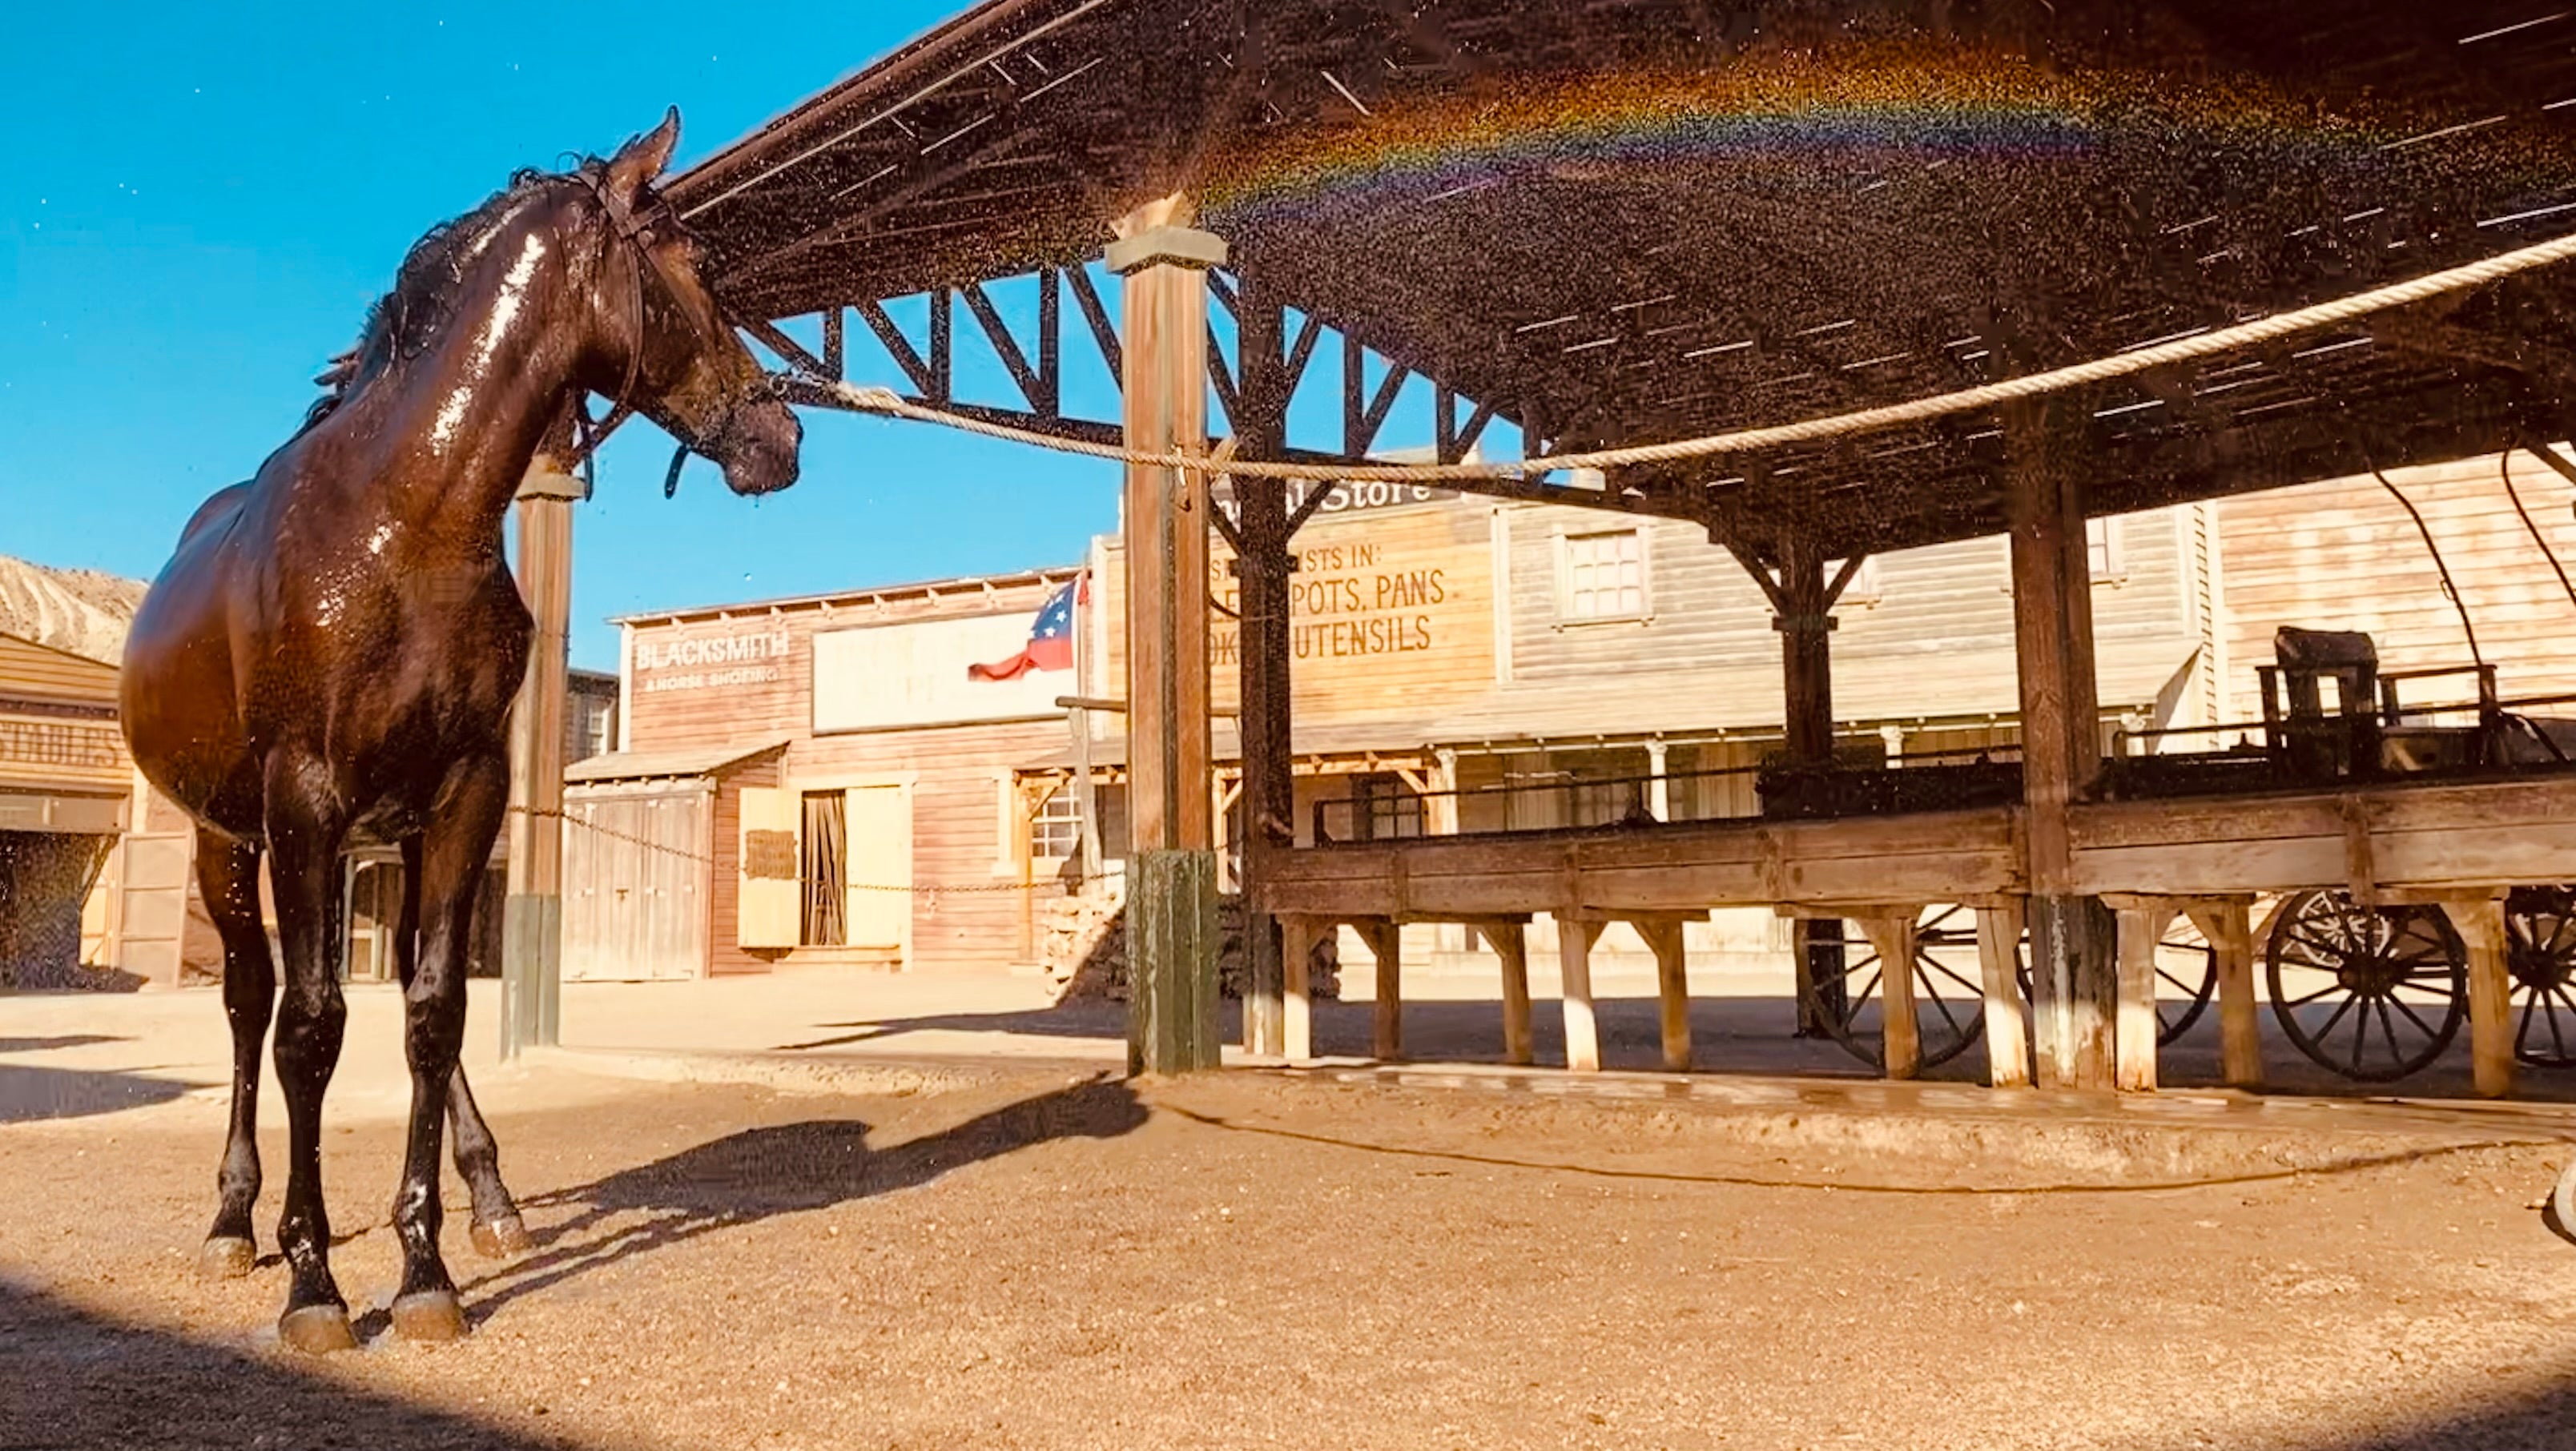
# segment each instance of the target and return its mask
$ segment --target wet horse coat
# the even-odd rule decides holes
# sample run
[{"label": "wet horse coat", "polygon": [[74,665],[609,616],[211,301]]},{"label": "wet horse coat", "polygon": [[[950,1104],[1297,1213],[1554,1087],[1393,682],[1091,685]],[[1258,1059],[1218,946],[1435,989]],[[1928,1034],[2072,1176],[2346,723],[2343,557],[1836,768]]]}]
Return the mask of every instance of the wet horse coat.
[{"label": "wet horse coat", "polygon": [[[247,1274],[260,1172],[254,1132],[260,1048],[275,1013],[275,1059],[289,1114],[289,1180],[278,1236],[292,1278],[281,1330],[291,1344],[320,1351],[354,1343],[332,1273],[319,1167],[321,1101],[342,1044],[340,858],[355,832],[401,844],[408,888],[396,936],[414,1092],[405,1167],[393,1215],[406,1262],[393,1323],[405,1335],[443,1339],[465,1328],[457,1293],[439,1254],[442,1115],[454,1119],[457,1163],[472,1189],[477,1247],[509,1253],[527,1242],[460,1067],[466,960],[476,892],[506,810],[508,713],[525,672],[532,624],[504,560],[503,519],[537,452],[562,434],[587,391],[643,413],[721,464],[737,493],[764,493],[794,482],[800,430],[699,282],[694,249],[649,191],[677,141],[676,111],[654,133],[568,175],[524,174],[482,208],[422,240],[308,424],[249,481],[214,496],[191,522],[136,618],[122,667],[123,727],[145,776],[197,821],[200,886],[225,948],[224,999],[236,1046],[231,1120],[205,1268]],[[285,973],[281,999],[256,889],[262,853],[270,866]]]}]

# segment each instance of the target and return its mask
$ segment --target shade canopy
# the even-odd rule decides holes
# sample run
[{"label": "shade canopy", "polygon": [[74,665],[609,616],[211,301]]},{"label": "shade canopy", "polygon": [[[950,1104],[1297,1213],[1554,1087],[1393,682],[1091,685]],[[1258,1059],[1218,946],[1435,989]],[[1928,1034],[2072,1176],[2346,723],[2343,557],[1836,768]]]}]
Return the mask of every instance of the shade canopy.
[{"label": "shade canopy", "polygon": [[[768,321],[1076,263],[1100,252],[1111,219],[1150,198],[1187,190],[1249,284],[1516,423],[1557,452],[1681,438],[1934,395],[2333,298],[2576,231],[2576,15],[2509,0],[2053,0],[1770,0],[991,0],[802,105],[676,180],[671,194],[708,244],[727,304]],[[2105,514],[2452,457],[2568,434],[2560,347],[2572,277],[2560,268],[2345,327],[2071,394],[2014,419],[1992,414],[1612,478],[1617,496],[1767,554],[1793,533],[1831,557],[1999,532],[2005,468],[2045,440]]]}]

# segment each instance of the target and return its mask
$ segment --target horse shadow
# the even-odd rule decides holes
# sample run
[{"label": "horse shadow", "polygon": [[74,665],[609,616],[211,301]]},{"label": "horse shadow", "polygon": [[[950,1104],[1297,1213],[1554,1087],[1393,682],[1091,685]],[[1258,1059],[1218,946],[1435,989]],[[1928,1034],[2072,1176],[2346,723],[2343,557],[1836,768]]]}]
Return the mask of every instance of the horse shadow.
[{"label": "horse shadow", "polygon": [[1002,1106],[946,1129],[880,1149],[869,1145],[870,1125],[855,1119],[823,1119],[746,1129],[580,1185],[527,1199],[528,1209],[575,1208],[572,1218],[541,1233],[536,1255],[496,1270],[475,1284],[477,1315],[488,1316],[510,1302],[604,1267],[780,1215],[807,1213],[926,1184],[954,1170],[1058,1139],[1115,1139],[1144,1124],[1150,1113],[1125,1083],[1097,1078]]}]

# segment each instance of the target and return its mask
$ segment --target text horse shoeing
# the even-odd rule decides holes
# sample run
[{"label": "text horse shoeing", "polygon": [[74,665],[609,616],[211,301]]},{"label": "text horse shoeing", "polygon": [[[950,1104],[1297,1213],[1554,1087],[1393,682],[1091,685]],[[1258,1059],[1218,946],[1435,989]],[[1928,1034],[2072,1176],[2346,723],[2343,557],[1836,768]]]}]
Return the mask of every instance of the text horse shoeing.
[{"label": "text horse shoeing", "polygon": [[[393,1216],[405,1259],[393,1326],[410,1338],[452,1338],[466,1323],[439,1249],[442,1113],[455,1124],[457,1165],[471,1186],[477,1248],[507,1254],[527,1241],[459,1065],[470,925],[478,888],[508,807],[507,718],[525,671],[533,624],[504,561],[503,520],[536,454],[593,391],[653,420],[720,465],[735,492],[760,495],[794,482],[801,429],[701,283],[695,248],[651,191],[678,138],[676,110],[654,132],[568,174],[524,173],[481,208],[420,241],[304,429],[257,472],[203,505],[139,611],[122,668],[123,725],[143,773],[196,819],[200,886],[224,946],[224,998],[235,1047],[231,1119],[205,1267],[216,1274],[247,1274],[260,1172],[254,1135],[259,1053],[275,1008],[277,1069],[289,1114],[289,1181],[277,1235],[292,1280],[280,1332],[297,1348],[328,1351],[354,1342],[329,1261],[330,1236],[320,1179],[320,1109],[343,1038],[339,869],[353,832],[400,844],[407,876],[397,942],[413,1093],[406,1158]],[[286,975],[280,1002],[255,882],[262,851],[268,856]]]}]

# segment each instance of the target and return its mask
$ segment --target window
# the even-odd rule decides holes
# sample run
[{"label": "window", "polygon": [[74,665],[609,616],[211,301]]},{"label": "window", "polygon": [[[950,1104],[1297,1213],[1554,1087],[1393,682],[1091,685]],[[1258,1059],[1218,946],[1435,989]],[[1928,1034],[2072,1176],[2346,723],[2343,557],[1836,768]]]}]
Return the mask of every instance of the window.
[{"label": "window", "polygon": [[1063,788],[1049,798],[1030,819],[1030,855],[1042,861],[1070,860],[1078,855],[1082,836],[1080,802],[1073,788]]},{"label": "window", "polygon": [[1355,777],[1352,820],[1354,838],[1362,841],[1420,837],[1426,834],[1422,799],[1399,777],[1388,772]]},{"label": "window", "polygon": [[2125,578],[2118,519],[2091,519],[2087,523],[2088,556],[2091,578],[2096,581],[2114,581]]},{"label": "window", "polygon": [[803,825],[799,872],[802,895],[800,944],[811,947],[838,947],[847,943],[846,797],[841,791],[810,792],[802,796]]},{"label": "window", "polygon": [[1648,609],[1644,536],[1639,529],[1630,529],[1564,536],[1561,541],[1559,579],[1559,618],[1570,623],[1645,619]]}]

